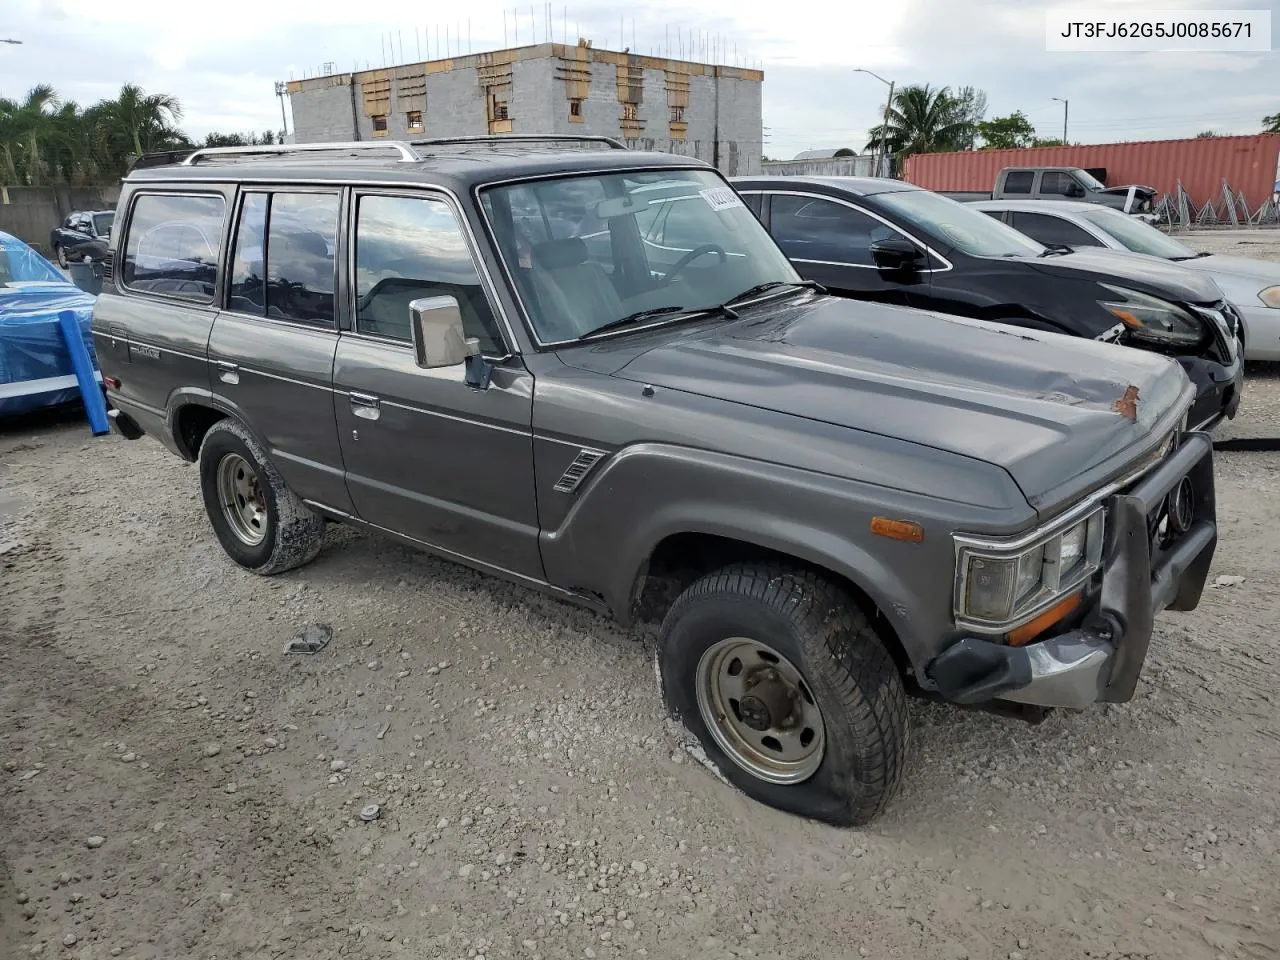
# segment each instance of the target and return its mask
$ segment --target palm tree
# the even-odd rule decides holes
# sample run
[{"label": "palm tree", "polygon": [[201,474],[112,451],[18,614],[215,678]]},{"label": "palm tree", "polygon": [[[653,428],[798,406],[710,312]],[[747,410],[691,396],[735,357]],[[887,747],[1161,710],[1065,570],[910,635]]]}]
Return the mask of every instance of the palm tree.
[{"label": "palm tree", "polygon": [[912,154],[962,149],[973,140],[973,126],[966,103],[953,95],[949,87],[933,88],[927,85],[909,85],[896,93],[890,106],[887,125],[881,124],[869,131],[870,139],[865,150],[881,149],[887,144],[888,150],[897,155],[899,162]]},{"label": "palm tree", "polygon": [[186,143],[186,139],[176,125],[182,116],[182,108],[177,98],[166,94],[147,94],[137,85],[125,84],[116,99],[103,101],[97,117],[101,133],[110,141],[125,140],[126,154],[130,149],[135,157],[148,152],[176,147]]},{"label": "palm tree", "polygon": [[44,173],[41,149],[46,139],[51,135],[53,126],[52,112],[60,102],[52,87],[45,83],[32,88],[21,102],[8,99],[0,100],[0,143],[8,176],[14,183],[38,183]]}]

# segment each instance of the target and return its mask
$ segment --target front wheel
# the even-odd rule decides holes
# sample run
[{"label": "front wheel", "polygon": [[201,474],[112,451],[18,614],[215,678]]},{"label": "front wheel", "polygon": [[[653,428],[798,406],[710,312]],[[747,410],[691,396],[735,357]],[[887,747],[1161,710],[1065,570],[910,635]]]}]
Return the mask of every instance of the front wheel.
[{"label": "front wheel", "polygon": [[58,266],[64,270],[68,268],[69,263],[65,248],[61,245],[55,245],[54,250]]},{"label": "front wheel", "polygon": [[262,576],[280,573],[306,564],[319,553],[325,530],[324,519],[309,509],[288,487],[248,430],[240,422],[226,418],[214,424],[206,434],[199,451],[200,480],[206,512],[223,549],[238,564]]},{"label": "front wheel", "polygon": [[858,825],[870,821],[886,807],[900,786],[908,738],[906,695],[898,670],[881,637],[843,589],[813,572],[776,564],[736,564],[701,578],[678,598],[664,620],[658,656],[664,699],[699,739],[705,752],[725,777],[753,798],[779,809],[839,825]]}]

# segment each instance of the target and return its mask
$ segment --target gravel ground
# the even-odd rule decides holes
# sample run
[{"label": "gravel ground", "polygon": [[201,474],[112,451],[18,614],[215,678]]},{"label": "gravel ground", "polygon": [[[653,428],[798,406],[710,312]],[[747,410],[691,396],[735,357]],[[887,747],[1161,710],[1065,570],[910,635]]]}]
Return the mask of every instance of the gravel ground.
[{"label": "gravel ground", "polygon": [[[757,806],[704,769],[662,709],[652,670],[652,637],[365,534],[335,529],[312,566],[269,580],[234,569],[213,539],[198,498],[195,471],[150,442],[92,438],[77,419],[42,417],[0,432],[0,956],[132,957],[695,958],[1259,958],[1280,956],[1280,720],[1277,716],[1280,453],[1224,452],[1217,459],[1221,537],[1212,575],[1245,579],[1209,590],[1197,612],[1163,616],[1134,702],[1080,713],[1056,713],[1039,726],[928,703],[912,704],[912,754],[899,801],[866,830],[835,830]],[[1242,414],[1223,436],[1280,436],[1280,373],[1251,369]],[[333,640],[316,656],[285,654],[286,644],[311,622],[332,624]]]}]

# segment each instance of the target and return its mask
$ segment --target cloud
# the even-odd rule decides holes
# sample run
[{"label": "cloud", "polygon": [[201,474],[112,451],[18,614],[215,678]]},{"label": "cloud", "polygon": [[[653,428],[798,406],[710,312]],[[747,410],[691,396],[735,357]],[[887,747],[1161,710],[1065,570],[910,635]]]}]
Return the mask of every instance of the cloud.
[{"label": "cloud", "polygon": [[[1055,5],[1045,0],[925,0],[834,4],[817,0],[704,0],[695,6],[664,0],[626,9],[597,0],[575,5],[518,7],[480,0],[462,8],[446,25],[443,13],[416,0],[382,0],[376,7],[340,0],[218,0],[218,15],[190,24],[176,16],[173,0],[130,0],[126,3],[71,4],[66,0],[2,0],[6,15],[0,34],[24,40],[23,46],[0,46],[0,91],[15,97],[39,82],[52,82],[63,96],[85,105],[114,94],[125,81],[177,96],[185,107],[184,127],[190,132],[276,129],[281,120],[273,82],[316,73],[329,61],[339,70],[382,64],[386,37],[410,60],[433,55],[446,27],[455,53],[459,37],[475,51],[500,47],[508,43],[591,38],[596,46],[657,54],[668,50],[701,59],[714,45],[726,60],[763,66],[766,152],[786,158],[807,147],[864,146],[867,130],[878,122],[887,90],[877,79],[852,71],[860,65],[900,84],[973,85],[988,91],[990,116],[1022,110],[1044,135],[1060,134],[1063,108],[1050,97],[1070,99],[1070,139],[1085,141],[1193,136],[1197,131],[1256,132],[1262,115],[1280,111],[1280,60],[1273,54],[1127,54],[1045,53],[1044,16]],[[1130,16],[1154,9],[1240,6],[1239,0],[1108,0],[1106,7]]]}]

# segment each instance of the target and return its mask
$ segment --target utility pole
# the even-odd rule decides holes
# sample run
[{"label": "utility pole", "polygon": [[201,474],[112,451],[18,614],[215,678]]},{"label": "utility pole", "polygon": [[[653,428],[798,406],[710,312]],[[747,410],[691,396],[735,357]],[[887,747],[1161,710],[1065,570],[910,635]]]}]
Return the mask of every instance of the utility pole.
[{"label": "utility pole", "polygon": [[1068,145],[1068,119],[1069,101],[1064,98],[1053,97],[1051,100],[1064,103],[1063,133],[1062,138],[1063,146]]},{"label": "utility pole", "polygon": [[283,131],[286,137],[288,134],[286,113],[284,102],[284,97],[287,91],[287,83],[278,80],[275,84],[275,92],[280,102]]},{"label": "utility pole", "polygon": [[876,155],[876,171],[879,175],[882,162],[884,167],[883,176],[890,176],[889,150],[887,139],[887,131],[889,118],[895,87],[895,81],[888,80],[869,70],[862,68],[854,68],[854,72],[865,73],[872,76],[888,86],[888,98],[886,102],[879,145]]}]

